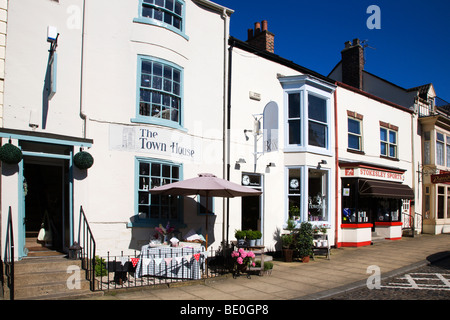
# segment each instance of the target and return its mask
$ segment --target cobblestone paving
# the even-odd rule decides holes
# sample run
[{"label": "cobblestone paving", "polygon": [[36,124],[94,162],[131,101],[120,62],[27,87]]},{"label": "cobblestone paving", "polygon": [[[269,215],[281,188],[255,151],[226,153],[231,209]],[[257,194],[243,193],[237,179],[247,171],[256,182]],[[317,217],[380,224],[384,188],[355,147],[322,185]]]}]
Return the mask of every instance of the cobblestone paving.
[{"label": "cobblestone paving", "polygon": [[430,265],[425,266],[397,276],[381,280],[381,289],[369,289],[365,286],[332,296],[324,298],[324,300],[450,300],[450,257]]}]

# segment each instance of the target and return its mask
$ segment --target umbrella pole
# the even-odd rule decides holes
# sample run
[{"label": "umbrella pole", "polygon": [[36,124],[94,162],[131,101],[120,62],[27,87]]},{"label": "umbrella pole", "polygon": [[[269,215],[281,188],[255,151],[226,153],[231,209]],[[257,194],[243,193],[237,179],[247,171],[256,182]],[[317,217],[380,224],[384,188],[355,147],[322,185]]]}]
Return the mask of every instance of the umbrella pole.
[{"label": "umbrella pole", "polygon": [[206,250],[208,250],[208,216],[209,214],[208,209],[209,205],[209,201],[208,192],[206,195],[206,239],[205,237],[206,243]]}]

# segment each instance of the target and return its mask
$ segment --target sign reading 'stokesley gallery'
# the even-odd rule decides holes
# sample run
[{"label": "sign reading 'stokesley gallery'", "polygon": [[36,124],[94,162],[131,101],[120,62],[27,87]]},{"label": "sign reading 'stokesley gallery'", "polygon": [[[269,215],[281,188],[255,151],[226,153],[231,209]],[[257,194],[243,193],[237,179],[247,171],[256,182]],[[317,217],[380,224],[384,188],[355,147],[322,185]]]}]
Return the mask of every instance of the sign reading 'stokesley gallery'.
[{"label": "sign reading 'stokesley gallery'", "polygon": [[162,128],[152,128],[136,126],[126,126],[111,124],[109,130],[110,150],[130,151],[148,153],[154,156],[174,157],[180,159],[195,161],[199,160],[201,155],[201,144],[195,141],[194,137],[180,132]]}]

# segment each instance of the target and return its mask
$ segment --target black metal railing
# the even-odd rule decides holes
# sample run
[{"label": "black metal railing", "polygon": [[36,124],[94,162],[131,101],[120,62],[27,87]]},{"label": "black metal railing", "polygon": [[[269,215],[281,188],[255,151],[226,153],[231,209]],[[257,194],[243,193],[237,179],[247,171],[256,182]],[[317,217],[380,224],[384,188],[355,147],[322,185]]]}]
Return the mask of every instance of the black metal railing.
[{"label": "black metal railing", "polygon": [[[105,256],[96,256],[95,282],[98,290],[108,291],[117,289],[128,288],[167,285],[195,280],[202,280],[217,277],[226,274],[230,272],[230,266],[225,257],[221,249],[217,250],[210,248],[199,260],[191,259],[168,262],[163,259],[157,262],[153,260],[149,263],[153,265],[142,266],[144,264],[137,262],[142,258],[142,254],[135,251],[130,255],[124,255],[116,256],[108,254]],[[173,274],[174,270],[178,270],[182,268],[186,268],[187,272],[181,276],[172,277],[166,275]],[[153,272],[145,272],[145,268],[152,269],[156,273],[149,275]],[[157,269],[155,263],[159,263]],[[190,270],[196,270],[192,273]]]},{"label": "black metal railing", "polygon": [[[4,264],[5,268],[6,284],[9,292],[10,300],[14,300],[14,258],[15,260],[14,253],[14,239],[13,232],[12,215],[12,211],[10,206],[9,208],[8,215],[5,246]],[[2,273],[2,280],[3,278],[3,271]]]},{"label": "black metal railing", "polygon": [[403,225],[402,229],[405,230],[411,230],[411,236],[413,237],[415,236],[416,224],[421,226],[422,220],[422,215],[416,212],[414,215],[406,212],[402,212],[403,216]]},{"label": "black metal railing", "polygon": [[87,220],[82,206],[80,206],[79,228],[78,239],[78,243],[81,247],[80,252],[80,257],[82,261],[82,267],[86,272],[86,279],[90,281],[90,287],[91,291],[95,291],[95,279],[96,257],[96,243],[91,230],[89,224]]}]

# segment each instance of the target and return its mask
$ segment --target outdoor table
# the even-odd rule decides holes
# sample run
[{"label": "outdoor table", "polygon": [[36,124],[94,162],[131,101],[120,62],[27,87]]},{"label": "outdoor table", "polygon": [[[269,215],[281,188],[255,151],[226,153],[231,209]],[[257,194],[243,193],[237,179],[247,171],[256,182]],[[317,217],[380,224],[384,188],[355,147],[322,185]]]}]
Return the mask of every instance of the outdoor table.
[{"label": "outdoor table", "polygon": [[144,245],[141,249],[141,253],[136,268],[136,277],[138,278],[147,275],[161,277],[185,279],[201,279],[201,270],[205,270],[205,264],[207,253],[204,246],[198,247],[150,247],[150,245]]}]

